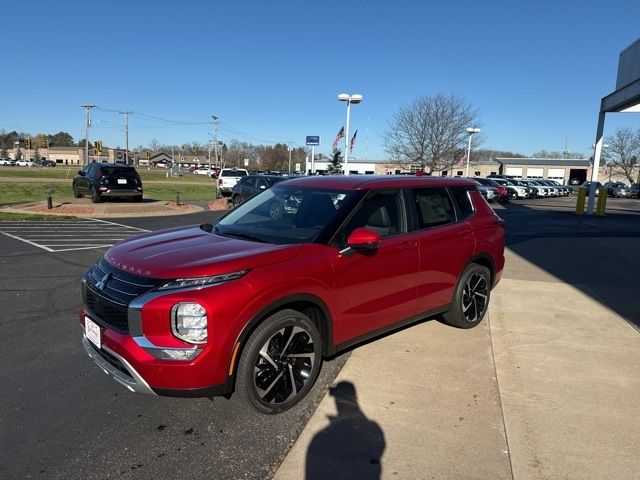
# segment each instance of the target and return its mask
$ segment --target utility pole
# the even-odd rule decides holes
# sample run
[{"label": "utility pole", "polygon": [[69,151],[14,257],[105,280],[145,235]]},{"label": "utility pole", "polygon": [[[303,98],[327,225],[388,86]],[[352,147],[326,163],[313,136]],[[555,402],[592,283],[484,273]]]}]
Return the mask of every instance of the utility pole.
[{"label": "utility pole", "polygon": [[89,156],[88,155],[89,149],[88,144],[89,146],[88,137],[88,130],[91,125],[90,110],[95,107],[95,105],[89,104],[81,105],[81,107],[86,109],[85,128],[85,156],[83,160],[83,165],[88,164],[88,160]]},{"label": "utility pole", "polygon": [[[212,125],[214,144],[215,166],[217,167],[219,166],[218,149],[217,128],[218,121],[218,117],[217,117],[213,115],[211,116],[212,120]],[[210,168],[211,170],[211,166],[210,164]]]},{"label": "utility pole", "polygon": [[125,160],[128,166],[129,163],[128,150],[128,132],[129,114],[133,113],[134,112],[126,111],[121,111],[118,113],[126,115],[125,116],[125,145],[126,143]]},{"label": "utility pole", "polygon": [[292,152],[293,148],[290,146],[288,146],[289,160],[288,173],[291,174],[291,162]]}]

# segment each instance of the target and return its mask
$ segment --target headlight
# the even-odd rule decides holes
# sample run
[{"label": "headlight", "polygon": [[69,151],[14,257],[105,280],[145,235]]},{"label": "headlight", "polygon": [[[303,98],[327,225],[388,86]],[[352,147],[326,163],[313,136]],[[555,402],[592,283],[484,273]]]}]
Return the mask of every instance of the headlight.
[{"label": "headlight", "polygon": [[208,334],[207,329],[207,317],[205,309],[199,303],[179,303],[173,307],[171,316],[172,330],[175,336],[187,342],[197,344],[206,343]]},{"label": "headlight", "polygon": [[177,279],[169,282],[159,287],[158,290],[165,290],[183,288],[193,288],[202,287],[237,279],[245,275],[249,270],[243,270],[226,274],[217,275],[205,277],[201,277],[181,279]]}]

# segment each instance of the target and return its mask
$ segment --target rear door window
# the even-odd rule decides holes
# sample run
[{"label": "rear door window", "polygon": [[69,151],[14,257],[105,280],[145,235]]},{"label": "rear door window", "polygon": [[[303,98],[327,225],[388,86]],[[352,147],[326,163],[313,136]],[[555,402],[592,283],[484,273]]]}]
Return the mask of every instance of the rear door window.
[{"label": "rear door window", "polygon": [[417,228],[421,229],[450,224],[456,222],[455,209],[448,193],[446,189],[441,187],[433,187],[435,188],[413,189],[412,192],[414,199],[415,212],[417,220]]}]

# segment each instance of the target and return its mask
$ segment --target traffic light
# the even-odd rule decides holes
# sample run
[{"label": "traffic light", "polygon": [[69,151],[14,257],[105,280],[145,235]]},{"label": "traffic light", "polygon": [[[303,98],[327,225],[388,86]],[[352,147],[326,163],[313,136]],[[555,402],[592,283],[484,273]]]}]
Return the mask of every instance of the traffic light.
[{"label": "traffic light", "polygon": [[149,158],[150,158],[150,153],[151,153],[150,151],[146,151],[146,157]]},{"label": "traffic light", "polygon": [[94,148],[95,152],[100,153],[102,152],[103,148],[102,142],[97,140],[96,140],[94,144]]},{"label": "traffic light", "polygon": [[26,139],[25,142],[25,148],[28,150],[32,149],[31,148],[31,139]]}]

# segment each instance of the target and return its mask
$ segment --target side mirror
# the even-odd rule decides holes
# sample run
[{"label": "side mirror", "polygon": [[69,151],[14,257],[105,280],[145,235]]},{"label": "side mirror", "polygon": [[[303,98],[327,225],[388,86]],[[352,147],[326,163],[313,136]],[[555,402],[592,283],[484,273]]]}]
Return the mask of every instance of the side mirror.
[{"label": "side mirror", "polygon": [[84,174],[85,173],[81,170],[79,170],[78,172],[78,176],[79,175],[83,176]]},{"label": "side mirror", "polygon": [[377,249],[381,239],[381,236],[377,233],[366,228],[356,228],[349,236],[347,240],[347,245],[355,251],[372,251]]}]

